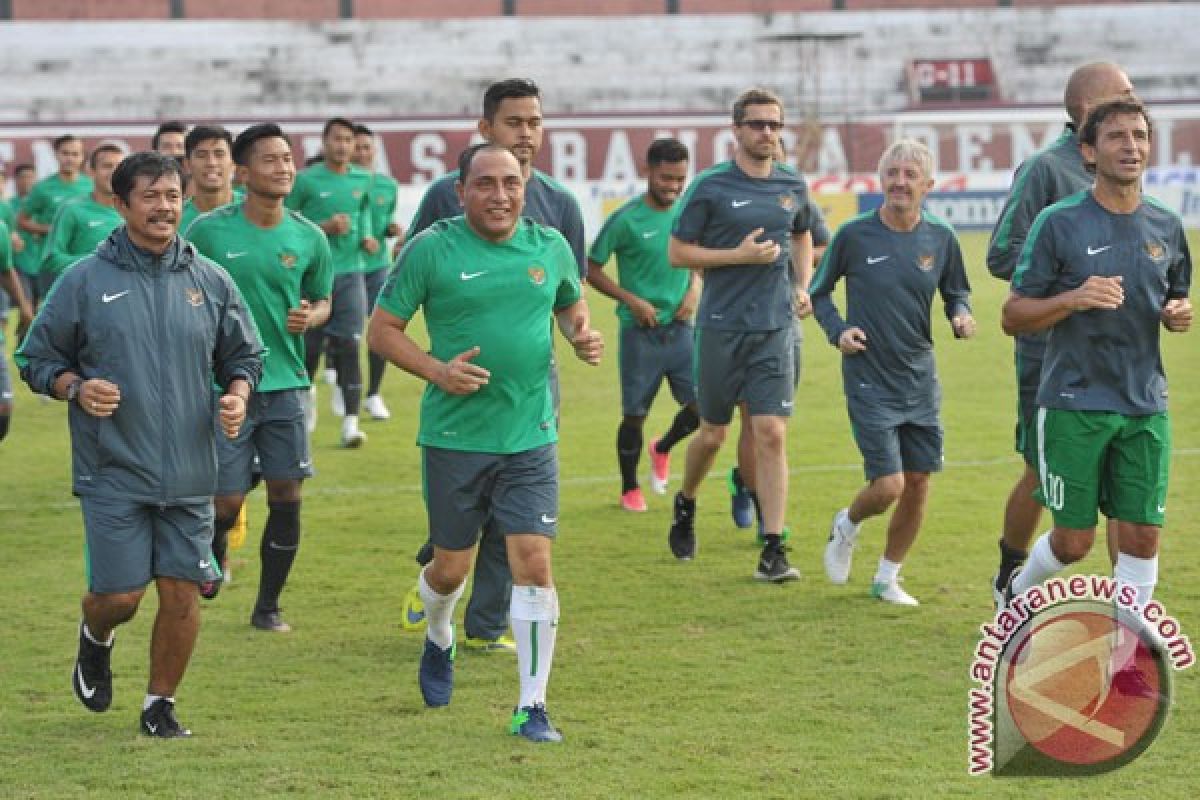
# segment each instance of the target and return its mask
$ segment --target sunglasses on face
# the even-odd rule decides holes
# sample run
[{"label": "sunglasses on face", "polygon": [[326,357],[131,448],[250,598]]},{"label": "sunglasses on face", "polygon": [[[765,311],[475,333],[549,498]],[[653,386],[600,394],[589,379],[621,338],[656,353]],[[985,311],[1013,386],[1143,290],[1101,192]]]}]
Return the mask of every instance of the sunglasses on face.
[{"label": "sunglasses on face", "polygon": [[784,127],[784,123],[781,121],[765,119],[751,119],[742,121],[741,125],[749,128],[755,131],[761,132],[767,130],[774,132],[780,131]]}]

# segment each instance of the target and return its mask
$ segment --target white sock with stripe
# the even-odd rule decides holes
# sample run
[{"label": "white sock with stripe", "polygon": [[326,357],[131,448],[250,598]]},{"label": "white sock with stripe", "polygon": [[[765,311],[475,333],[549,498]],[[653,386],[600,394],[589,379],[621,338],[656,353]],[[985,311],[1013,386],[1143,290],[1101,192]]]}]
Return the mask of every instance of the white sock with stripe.
[{"label": "white sock with stripe", "polygon": [[559,614],[557,593],[554,587],[519,586],[513,585],[510,609],[511,623],[516,644],[520,690],[519,707],[545,703],[546,691],[553,658]]},{"label": "white sock with stripe", "polygon": [[1050,543],[1051,533],[1047,530],[1036,542],[1030,550],[1029,555],[1021,570],[1012,581],[1013,595],[1018,595],[1064,569],[1065,565],[1059,561],[1054,554]]},{"label": "white sock with stripe", "polygon": [[421,572],[418,581],[419,593],[425,608],[427,624],[426,637],[443,650],[449,649],[454,642],[452,620],[455,607],[465,588],[465,582],[448,595],[439,594],[426,582],[425,567]]}]

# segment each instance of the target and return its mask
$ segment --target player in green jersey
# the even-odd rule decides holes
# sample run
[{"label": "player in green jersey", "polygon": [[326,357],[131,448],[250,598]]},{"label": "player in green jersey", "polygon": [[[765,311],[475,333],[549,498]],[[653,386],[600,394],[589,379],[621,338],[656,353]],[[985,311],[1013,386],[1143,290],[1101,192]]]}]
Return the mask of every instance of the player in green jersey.
[{"label": "player in green jersey", "polygon": [[[310,377],[315,374],[326,339],[337,373],[338,386],[334,393],[334,411],[343,413],[341,440],[343,447],[356,448],[365,443],[366,435],[358,429],[358,415],[362,393],[362,376],[359,358],[359,346],[368,309],[362,258],[375,254],[381,245],[369,232],[369,189],[372,175],[351,162],[354,149],[354,123],[338,116],[325,122],[322,135],[323,159],[299,173],[286,204],[319,226],[327,234],[334,261],[335,274],[330,316],[324,327],[311,329],[307,335],[307,367]],[[309,426],[315,427],[315,390],[313,386],[311,397]]]},{"label": "player in green jersey", "polygon": [[185,149],[184,164],[190,176],[191,195],[184,204],[180,226],[180,232],[186,232],[198,216],[234,202],[236,198],[233,188],[234,163],[232,156],[233,139],[229,131],[219,126],[199,125],[188,132],[184,142]]},{"label": "player in green jersey", "polygon": [[153,135],[151,141],[151,149],[162,154],[170,156],[178,160],[182,164],[186,155],[186,146],[185,141],[188,130],[186,124],[177,120],[172,120],[160,124]]},{"label": "player in green jersey", "polygon": [[66,201],[57,213],[44,243],[40,279],[46,291],[68,266],[89,255],[123,222],[115,206],[115,195],[112,189],[111,179],[113,173],[125,155],[121,147],[113,143],[103,143],[94,149],[87,160],[94,180],[91,195]]},{"label": "player in green jersey", "polygon": [[[466,216],[441,221],[408,242],[372,316],[369,345],[391,362],[429,382],[422,401],[420,432],[433,559],[423,570],[418,582],[428,621],[418,680],[426,703],[431,707],[449,704],[453,687],[455,637],[451,619],[464,587],[485,518],[492,517],[506,544],[512,573],[511,622],[517,646],[520,696],[509,731],[535,741],[560,741],[562,737],[546,716],[545,697],[557,631],[558,603],[551,572],[551,544],[558,518],[557,427],[548,386],[552,332],[545,322],[552,311],[579,359],[596,365],[604,347],[599,333],[591,329],[572,253],[560,233],[521,218],[525,182],[518,161],[510,151],[493,143],[469,147],[460,158],[458,189]],[[405,329],[419,307],[424,311],[431,353],[409,338]]]},{"label": "player in green jersey", "polygon": [[[366,125],[355,125],[355,146],[353,160],[359,166],[371,172],[371,181],[368,193],[370,210],[369,233],[380,245],[375,253],[364,257],[364,279],[369,309],[373,306],[383,286],[392,263],[387,240],[402,237],[403,229],[395,220],[398,189],[396,181],[384,173],[375,171],[376,153],[375,134]],[[375,420],[386,420],[391,416],[380,393],[386,361],[377,354],[368,351],[368,381],[363,407]]]},{"label": "player in green jersey", "polygon": [[[636,475],[643,443],[643,424],[664,377],[680,407],[666,435],[651,441],[647,449],[651,460],[651,486],[656,493],[664,494],[669,476],[670,448],[695,431],[699,424],[692,373],[693,318],[699,294],[698,278],[693,271],[674,269],[668,260],[666,250],[674,217],[673,208],[687,180],[689,155],[686,146],[676,139],[656,139],[647,150],[647,190],[615,211],[600,230],[589,253],[589,283],[600,293],[616,300],[620,329],[619,368],[623,413],[617,436],[617,453],[622,482],[621,507],[634,513],[648,510]],[[612,256],[616,257],[618,278],[615,282],[603,269]]]},{"label": "player in green jersey", "polygon": [[54,151],[59,168],[57,173],[37,182],[26,198],[18,215],[18,227],[32,235],[26,255],[36,266],[34,270],[38,275],[38,293],[39,303],[50,286],[39,277],[45,238],[61,205],[67,200],[89,194],[93,188],[92,180],[81,171],[84,163],[84,148],[82,140],[71,134],[66,134],[55,139],[53,143]]},{"label": "player in green jersey", "polygon": [[[25,295],[31,306],[36,310],[40,302],[40,298],[37,292],[37,273],[40,266],[40,248],[35,243],[36,239],[34,234],[21,228],[19,224],[19,215],[36,181],[36,170],[32,164],[23,163],[17,165],[14,170],[14,196],[12,200],[14,223],[10,229],[15,235],[13,250],[14,260]],[[16,238],[22,242],[19,247],[15,244]]]},{"label": "player in green jersey", "polygon": [[[12,240],[6,223],[0,220],[0,291],[4,292],[18,309],[19,314],[18,333],[25,331],[32,321],[33,311],[24,294],[17,270],[14,268],[12,256]],[[12,410],[13,393],[7,366],[7,350],[4,337],[4,326],[0,326],[0,440],[4,439],[8,431]]]},{"label": "player in green jersey", "polygon": [[317,226],[282,205],[293,187],[296,173],[288,140],[277,125],[267,123],[249,127],[233,142],[232,155],[247,192],[246,198],[201,216],[185,234],[199,251],[225,268],[241,291],[266,347],[262,378],[250,403],[245,423],[236,438],[218,443],[219,468],[215,506],[214,555],[223,560],[229,535],[252,483],[252,467],[257,457],[267,489],[268,512],[261,547],[262,566],[258,595],[250,623],[261,630],[285,632],[291,628],[282,618],[278,602],[299,546],[302,481],[313,474],[304,410],[310,383],[305,364],[305,331],[323,324],[329,315],[333,268],[328,242]]}]

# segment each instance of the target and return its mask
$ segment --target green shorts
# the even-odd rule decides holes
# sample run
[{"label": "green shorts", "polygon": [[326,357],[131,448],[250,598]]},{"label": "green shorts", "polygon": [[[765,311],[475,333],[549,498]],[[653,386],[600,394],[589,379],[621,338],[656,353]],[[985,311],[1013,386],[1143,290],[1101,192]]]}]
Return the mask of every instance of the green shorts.
[{"label": "green shorts", "polygon": [[1159,526],[1163,524],[1168,483],[1171,444],[1169,419],[1166,412],[1143,416],[1128,416],[1114,412],[1080,411],[1039,408],[1036,419],[1037,461],[1040,484],[1035,496],[1052,514],[1056,526],[1077,529],[1089,529],[1097,526],[1097,508],[1108,518],[1133,523]]}]

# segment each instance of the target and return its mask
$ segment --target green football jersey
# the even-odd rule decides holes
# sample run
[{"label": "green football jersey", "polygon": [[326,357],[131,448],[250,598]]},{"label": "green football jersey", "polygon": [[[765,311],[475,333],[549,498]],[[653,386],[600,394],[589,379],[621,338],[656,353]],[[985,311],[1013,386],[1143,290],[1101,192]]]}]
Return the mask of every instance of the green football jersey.
[{"label": "green football jersey", "polygon": [[[88,195],[93,191],[93,183],[90,177],[80,174],[71,182],[64,181],[57,173],[37,182],[23,202],[22,211],[35,222],[40,224],[51,225],[59,209],[67,200]],[[43,254],[45,236],[33,234],[27,241],[26,252],[33,266],[30,271],[36,273],[40,267]]]},{"label": "green football jersey", "polygon": [[489,383],[470,395],[451,395],[430,382],[423,395],[418,440],[420,445],[454,450],[506,454],[526,451],[558,440],[548,384],[552,328],[547,322],[551,312],[574,304],[581,296],[577,267],[570,247],[559,232],[522,218],[512,238],[502,243],[489,242],[476,235],[461,216],[437,222],[406,245],[378,301],[378,307],[405,320],[412,319],[418,308],[423,309],[433,357],[446,362],[478,345],[480,352],[472,362],[490,371]]},{"label": "green football jersey", "polygon": [[[14,268],[10,234],[10,230],[3,219],[0,219],[0,274],[6,273],[10,271]],[[5,345],[5,337],[4,326],[0,324],[0,346]],[[0,358],[7,358],[6,351],[0,350]]]},{"label": "green football jersey", "polygon": [[366,234],[371,236],[379,242],[381,248],[373,255],[363,254],[365,271],[369,272],[392,266],[386,243],[387,228],[394,220],[397,202],[398,186],[395,180],[383,173],[373,173],[369,191],[370,222]]},{"label": "green football jersey", "polygon": [[[652,304],[658,311],[657,317],[660,324],[671,324],[690,284],[690,271],[671,267],[667,257],[667,247],[675,215],[674,209],[658,210],[651,208],[640,195],[621,206],[604,223],[589,252],[589,260],[604,265],[615,254],[617,261],[618,284],[624,289]],[[618,302],[616,312],[623,328],[636,323],[627,304]]]},{"label": "green football jersey", "polygon": [[0,222],[4,223],[10,232],[16,230],[16,209],[17,197],[10,200],[4,199],[0,199]]},{"label": "green football jersey", "polygon": [[[178,229],[181,233],[187,230],[196,219],[204,213],[209,213],[200,210],[195,206],[194,198],[189,197],[184,203],[179,225]],[[235,203],[244,199],[245,195],[245,190],[241,187],[235,187],[233,191],[233,199],[230,203]]]},{"label": "green football jersey", "polygon": [[92,196],[70,199],[60,207],[44,243],[41,272],[46,274],[57,275],[78,260],[94,253],[97,246],[107,238],[109,234],[123,223],[123,219],[114,207],[96,202]]},{"label": "green football jersey", "polygon": [[347,234],[328,236],[336,274],[363,271],[365,253],[360,246],[361,239],[370,230],[369,192],[371,173],[355,165],[349,165],[345,173],[335,173],[322,162],[302,171],[298,174],[292,191],[286,199],[287,206],[319,225],[339,213],[348,214],[351,228]]},{"label": "green football jersey", "polygon": [[265,392],[304,388],[310,385],[305,365],[304,334],[290,334],[286,327],[288,310],[299,307],[301,299],[312,301],[328,298],[332,292],[333,268],[328,242],[318,227],[294,212],[286,211],[280,224],[270,229],[259,228],[245,217],[243,203],[236,202],[200,216],[183,234],[200,253],[225,268],[243,295],[267,351],[263,359],[263,376],[255,391]]}]

